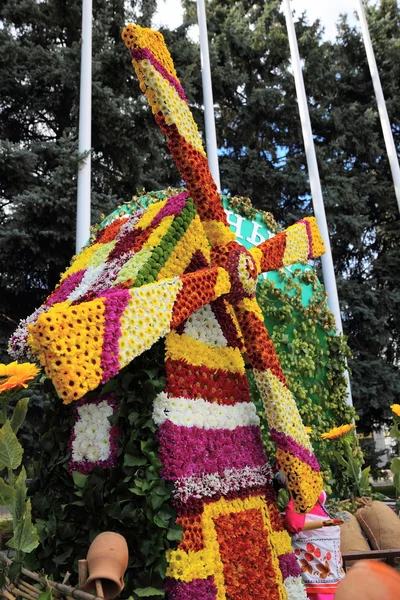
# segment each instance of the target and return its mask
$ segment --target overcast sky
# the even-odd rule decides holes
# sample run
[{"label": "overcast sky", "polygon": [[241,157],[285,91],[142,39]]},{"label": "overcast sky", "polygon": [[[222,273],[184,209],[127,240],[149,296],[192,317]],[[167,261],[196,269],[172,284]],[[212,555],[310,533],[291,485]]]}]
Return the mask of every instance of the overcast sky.
[{"label": "overcast sky", "polygon": [[[348,13],[350,23],[356,23],[356,18],[354,14],[358,4],[358,0],[292,0],[292,6],[294,11],[299,15],[305,10],[311,22],[319,18],[325,29],[325,36],[333,40],[336,34],[336,29],[335,25],[338,19],[340,13]],[[158,10],[153,22],[153,27],[157,28],[162,25],[174,28],[178,26],[182,21],[182,9],[180,0],[158,0]]]}]

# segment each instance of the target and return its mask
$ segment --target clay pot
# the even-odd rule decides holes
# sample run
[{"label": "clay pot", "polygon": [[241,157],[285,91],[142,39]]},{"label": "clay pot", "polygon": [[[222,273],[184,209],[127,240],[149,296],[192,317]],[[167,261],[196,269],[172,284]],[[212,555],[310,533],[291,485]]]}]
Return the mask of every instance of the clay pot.
[{"label": "clay pot", "polygon": [[400,574],[394,569],[384,563],[373,560],[363,560],[356,563],[348,572],[339,585],[335,596],[335,600],[399,600],[400,596]]},{"label": "clay pot", "polygon": [[105,600],[111,600],[118,596],[124,587],[124,583],[123,578],[128,565],[128,549],[126,541],[122,535],[112,532],[103,532],[96,537],[90,546],[87,556],[87,561],[89,576],[84,586],[85,591],[89,591],[95,589],[95,580],[100,580],[103,588],[103,593]]}]

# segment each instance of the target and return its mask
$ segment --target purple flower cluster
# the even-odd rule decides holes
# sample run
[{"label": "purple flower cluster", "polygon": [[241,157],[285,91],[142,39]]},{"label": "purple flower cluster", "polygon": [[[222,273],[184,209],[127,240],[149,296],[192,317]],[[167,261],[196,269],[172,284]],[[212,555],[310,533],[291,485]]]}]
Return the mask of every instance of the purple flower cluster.
[{"label": "purple flower cluster", "polygon": [[189,195],[188,192],[182,192],[175,196],[169,198],[164,206],[156,215],[152,221],[151,226],[156,227],[161,221],[165,217],[173,215],[178,216],[181,212],[186,204],[187,199]]},{"label": "purple flower cluster", "polygon": [[103,337],[103,343],[101,357],[101,367],[103,371],[102,384],[108,381],[113,377],[119,373],[119,340],[121,336],[121,330],[120,319],[129,301],[130,297],[129,290],[119,289],[115,290],[111,289],[102,295],[105,299],[105,325]]},{"label": "purple flower cluster", "polygon": [[287,435],[282,432],[279,432],[273,428],[271,428],[270,431],[271,436],[276,446],[282,450],[290,452],[294,456],[298,457],[302,461],[307,464],[315,471],[320,471],[320,467],[316,458],[315,455],[310,452],[305,448],[298,444],[294,439]]},{"label": "purple flower cluster", "polygon": [[284,554],[279,556],[279,563],[282,574],[284,580],[289,577],[297,577],[301,576],[301,571],[295,555],[294,553]]},{"label": "purple flower cluster", "polygon": [[205,579],[195,579],[187,583],[171,579],[167,579],[164,586],[169,600],[215,600],[217,596],[217,588],[214,582],[214,576],[210,576]]},{"label": "purple flower cluster", "polygon": [[175,480],[186,477],[208,473],[218,473],[222,475],[226,469],[262,466],[267,462],[262,445],[259,426],[240,426],[233,430],[223,429],[206,429],[174,425],[169,421],[165,421],[159,428],[158,435],[160,446],[160,457],[163,464],[162,475],[166,480]]}]

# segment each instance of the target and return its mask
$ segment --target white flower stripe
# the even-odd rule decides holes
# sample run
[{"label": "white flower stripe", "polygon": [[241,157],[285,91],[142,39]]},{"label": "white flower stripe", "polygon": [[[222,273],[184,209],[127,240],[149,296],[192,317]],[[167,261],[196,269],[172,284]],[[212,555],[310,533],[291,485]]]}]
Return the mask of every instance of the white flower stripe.
[{"label": "white flower stripe", "polygon": [[74,427],[73,432],[75,437],[72,443],[72,460],[77,463],[87,460],[92,462],[103,461],[107,460],[110,454],[110,433],[111,425],[108,418],[113,414],[113,408],[109,405],[107,401],[103,401],[98,404],[90,403],[82,405],[77,409],[79,418]]},{"label": "white flower stripe", "polygon": [[226,469],[222,476],[218,473],[210,474],[204,474],[198,477],[193,476],[176,480],[174,484],[174,496],[180,500],[185,502],[192,497],[201,499],[205,497],[211,497],[217,494],[221,494],[225,495],[230,492],[257,486],[263,486],[272,482],[272,471],[269,463],[259,467],[246,467],[242,469]]},{"label": "white flower stripe", "polygon": [[184,333],[194,339],[215,347],[227,347],[227,341],[215,316],[209,304],[198,310],[189,317],[185,325]]},{"label": "white flower stripe", "polygon": [[89,266],[85,273],[83,278],[81,282],[71,293],[68,297],[68,301],[72,302],[77,300],[85,294],[91,289],[101,276],[105,268],[105,262],[95,267]]},{"label": "white flower stripe", "polygon": [[165,392],[161,392],[154,401],[153,406],[153,419],[158,426],[168,420],[177,425],[191,427],[195,426],[206,429],[226,429],[233,430],[240,426],[249,426],[254,425],[259,426],[260,421],[253,403],[238,403],[234,405],[222,405],[215,403],[211,403],[201,398],[193,399],[181,397],[169,397]]},{"label": "white flower stripe", "polygon": [[306,600],[308,599],[303,582],[302,578],[300,577],[288,577],[284,580],[284,584],[287,594],[287,600]]}]

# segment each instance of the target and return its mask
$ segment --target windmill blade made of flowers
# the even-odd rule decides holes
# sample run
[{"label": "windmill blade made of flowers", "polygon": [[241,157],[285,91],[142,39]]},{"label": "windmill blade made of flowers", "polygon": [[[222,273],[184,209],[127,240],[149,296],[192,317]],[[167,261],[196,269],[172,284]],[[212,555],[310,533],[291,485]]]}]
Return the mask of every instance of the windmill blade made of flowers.
[{"label": "windmill blade made of flowers", "polygon": [[[161,33],[138,25],[129,24],[123,29],[122,37],[127,47],[131,50],[132,63],[139,80],[141,89],[145,94],[159,127],[168,140],[168,146],[190,194],[212,246],[226,246],[232,242],[232,248],[237,245],[234,233],[230,230],[217,188],[211,174],[198,129],[191,112],[183,89],[177,76],[173,61]],[[290,265],[320,256],[325,251],[314,216],[299,221],[298,235],[287,238],[284,231],[251,250],[260,272],[264,272],[277,269],[278,265]]]},{"label": "windmill blade made of flowers", "polygon": [[212,245],[227,243],[236,239],[234,233],[230,230],[217,188],[210,171],[200,135],[187,102],[186,96],[177,76],[171,56],[166,46],[163,36],[159,32],[136,25],[129,24],[123,31],[122,36],[126,45],[131,51],[132,63],[138,77],[141,89],[145,94],[161,131],[168,139],[168,146],[195,205],[207,235]]},{"label": "windmill blade made of flowers", "polygon": [[65,403],[75,400],[117,374],[120,369],[202,306],[230,290],[229,276],[221,267],[210,267],[211,249],[195,207],[185,191],[176,195],[172,189],[166,198],[132,215],[116,215],[73,260],[70,266],[61,277],[60,283],[40,308],[20,324],[10,341],[10,350],[15,358],[37,357]]},{"label": "windmill blade made of flowers", "polygon": [[131,289],[111,289],[91,300],[74,305],[59,302],[39,316],[35,324],[30,326],[30,346],[51,379],[59,395],[66,404],[79,399],[85,394],[114,377],[121,369],[188,318],[192,313],[230,290],[229,276],[221,267],[211,267],[177,277]]},{"label": "windmill blade made of flowers", "polygon": [[168,145],[195,204],[212,247],[212,264],[222,266],[228,271],[231,282],[231,290],[225,299],[234,307],[244,341],[247,354],[254,369],[255,377],[271,426],[271,430],[277,447],[280,466],[287,476],[297,509],[304,512],[310,510],[314,505],[322,488],[319,466],[293,397],[287,387],[286,382],[255,297],[255,288],[259,273],[320,255],[324,249],[314,218],[306,219],[260,246],[250,253],[234,240],[234,235],[229,229],[219,196],[211,175],[200,137],[181,85],[177,77],[171,56],[160,33],[131,24],[124,29],[122,36],[127,47],[131,50],[132,62],[139,79],[141,89],[145,93],[159,126],[168,139]]}]

